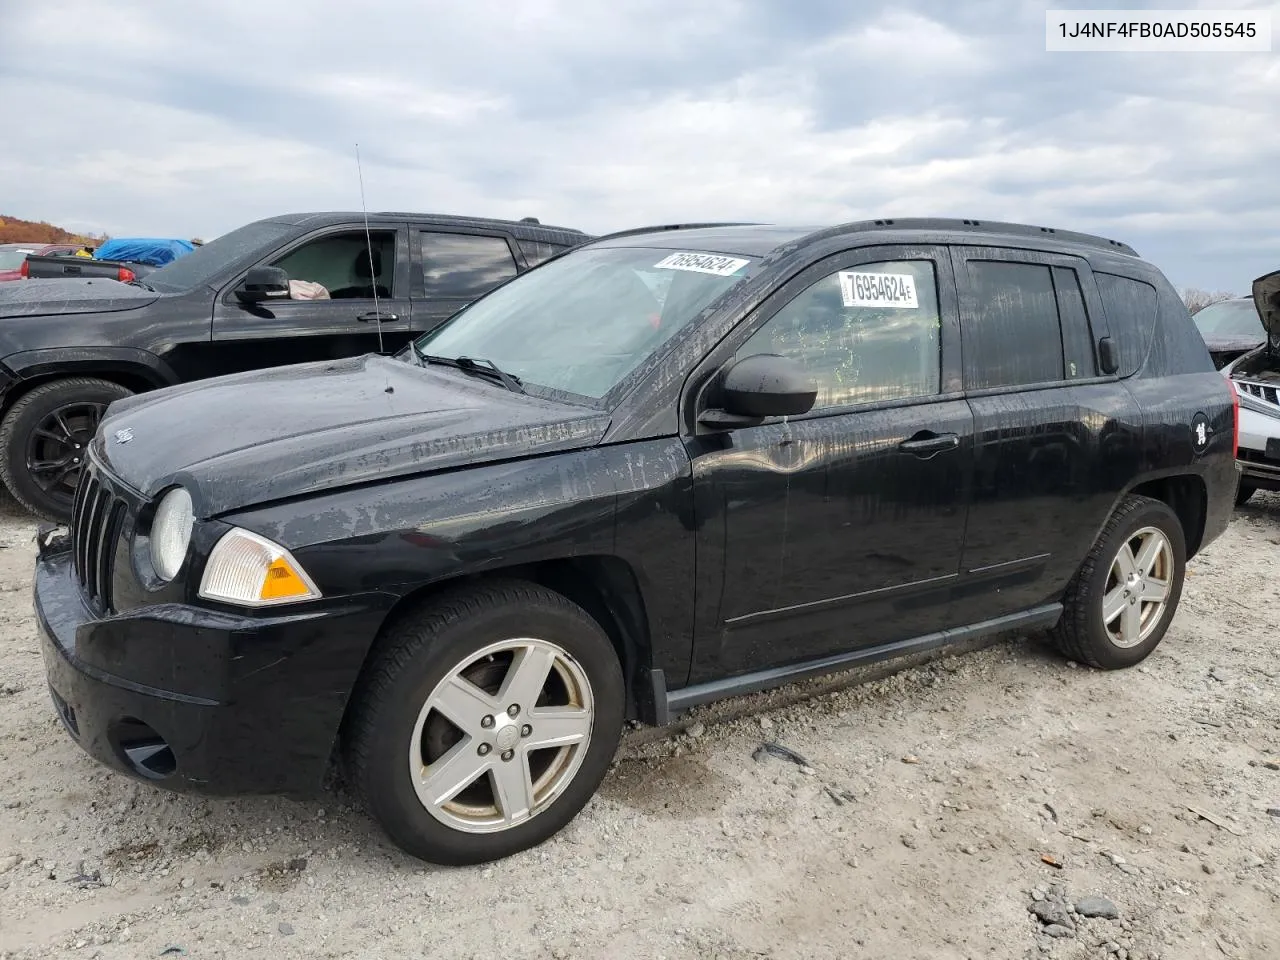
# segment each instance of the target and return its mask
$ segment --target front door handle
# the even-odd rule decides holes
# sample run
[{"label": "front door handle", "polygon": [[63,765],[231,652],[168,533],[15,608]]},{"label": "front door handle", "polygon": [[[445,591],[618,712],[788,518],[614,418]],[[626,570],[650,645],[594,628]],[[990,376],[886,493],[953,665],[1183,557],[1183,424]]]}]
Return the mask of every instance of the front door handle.
[{"label": "front door handle", "polygon": [[357,320],[361,322],[388,322],[395,321],[399,319],[398,315],[391,313],[385,313],[371,312],[357,316]]},{"label": "front door handle", "polygon": [[937,434],[930,431],[921,431],[899,444],[899,450],[924,458],[928,458],[940,452],[957,448],[960,442],[959,436],[954,433]]}]

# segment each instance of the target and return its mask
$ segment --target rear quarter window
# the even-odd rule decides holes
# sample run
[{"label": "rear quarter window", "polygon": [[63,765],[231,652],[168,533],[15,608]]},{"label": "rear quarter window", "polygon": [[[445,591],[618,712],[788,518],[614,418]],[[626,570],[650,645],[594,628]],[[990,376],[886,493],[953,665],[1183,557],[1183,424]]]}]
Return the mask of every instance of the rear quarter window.
[{"label": "rear quarter window", "polygon": [[1110,336],[1116,344],[1119,360],[1118,376],[1125,377],[1133,375],[1141,366],[1150,346],[1155,326],[1158,298],[1155,287],[1143,281],[1113,274],[1097,273],[1095,278],[1107,317]]}]

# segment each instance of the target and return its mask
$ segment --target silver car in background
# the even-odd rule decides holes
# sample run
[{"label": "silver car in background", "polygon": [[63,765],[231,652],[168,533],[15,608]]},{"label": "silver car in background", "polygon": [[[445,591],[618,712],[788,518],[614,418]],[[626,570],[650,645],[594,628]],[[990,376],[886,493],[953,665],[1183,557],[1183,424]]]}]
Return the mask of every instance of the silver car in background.
[{"label": "silver car in background", "polygon": [[1238,459],[1242,472],[1236,504],[1243,504],[1258,490],[1280,490],[1280,270],[1255,280],[1252,286],[1253,302],[1265,333],[1265,339],[1261,345],[1226,364],[1221,371],[1234,385],[1240,398]]}]

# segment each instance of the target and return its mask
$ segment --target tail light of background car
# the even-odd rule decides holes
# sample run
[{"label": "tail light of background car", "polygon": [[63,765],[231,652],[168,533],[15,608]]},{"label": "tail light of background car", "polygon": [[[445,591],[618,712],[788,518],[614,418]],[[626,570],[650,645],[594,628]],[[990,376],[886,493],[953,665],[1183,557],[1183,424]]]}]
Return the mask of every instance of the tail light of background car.
[{"label": "tail light of background car", "polygon": [[25,257],[20,268],[20,276],[25,279],[29,277],[29,265]]},{"label": "tail light of background car", "polygon": [[136,274],[130,269],[126,267],[119,267],[117,278],[120,282],[130,282],[136,280]]}]

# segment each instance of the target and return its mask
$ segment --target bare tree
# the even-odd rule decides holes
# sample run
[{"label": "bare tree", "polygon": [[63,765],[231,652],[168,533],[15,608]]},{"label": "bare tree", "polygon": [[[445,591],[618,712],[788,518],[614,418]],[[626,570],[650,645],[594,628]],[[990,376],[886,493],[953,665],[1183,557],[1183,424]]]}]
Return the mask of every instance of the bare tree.
[{"label": "bare tree", "polygon": [[1221,301],[1235,298],[1235,294],[1221,291],[1213,293],[1197,288],[1187,288],[1181,291],[1181,296],[1190,313],[1194,315],[1206,307]]}]

